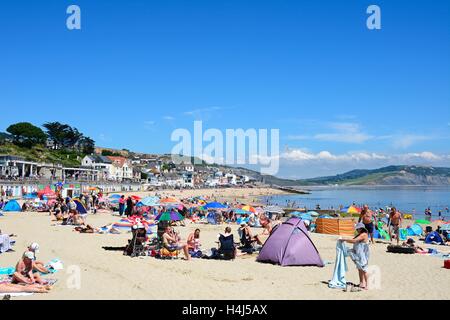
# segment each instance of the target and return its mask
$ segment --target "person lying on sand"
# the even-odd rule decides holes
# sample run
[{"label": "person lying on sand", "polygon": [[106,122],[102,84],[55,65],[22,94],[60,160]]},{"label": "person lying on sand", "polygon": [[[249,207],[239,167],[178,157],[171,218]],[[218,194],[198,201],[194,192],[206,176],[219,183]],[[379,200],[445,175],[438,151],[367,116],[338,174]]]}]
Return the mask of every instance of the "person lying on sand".
[{"label": "person lying on sand", "polygon": [[179,243],[179,239],[180,240],[178,236],[172,229],[173,228],[169,226],[167,227],[166,227],[163,236],[162,234],[163,244],[164,248],[172,252],[172,251],[179,250],[183,250],[186,260],[191,260],[191,257],[189,253],[189,249],[187,244],[182,245]]},{"label": "person lying on sand", "polygon": [[34,268],[35,270],[35,265],[34,261],[35,257],[33,252],[27,250],[24,254],[20,261],[17,263],[15,272],[13,275],[12,283],[17,284],[39,284],[44,285],[47,283],[40,277],[39,273],[33,273]]},{"label": "person lying on sand", "polygon": [[405,242],[403,242],[403,246],[411,247],[415,249],[415,252],[421,254],[428,253],[428,250],[426,250],[420,247],[415,245],[415,241],[411,238],[410,238]]},{"label": "person lying on sand", "polygon": [[30,284],[19,284],[7,283],[1,284],[0,282],[0,292],[3,293],[47,293],[51,290],[51,286],[50,285]]}]

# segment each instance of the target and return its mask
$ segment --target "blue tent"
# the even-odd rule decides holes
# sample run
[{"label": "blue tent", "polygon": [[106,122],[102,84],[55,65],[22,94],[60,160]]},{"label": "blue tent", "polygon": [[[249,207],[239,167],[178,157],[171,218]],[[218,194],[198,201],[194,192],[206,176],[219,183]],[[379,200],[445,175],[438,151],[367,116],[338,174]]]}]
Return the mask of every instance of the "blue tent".
[{"label": "blue tent", "polygon": [[206,209],[224,209],[228,207],[222,204],[223,203],[216,202],[213,202],[209,203],[203,206]]},{"label": "blue tent", "polygon": [[17,201],[15,200],[9,200],[5,206],[4,205],[3,211],[6,212],[20,212],[22,211],[21,207]]},{"label": "blue tent", "polygon": [[213,225],[217,224],[216,217],[215,213],[213,212],[209,213],[207,216],[207,220],[209,224],[213,224]]},{"label": "blue tent", "polygon": [[443,244],[444,242],[441,236],[436,231],[432,231],[434,232],[429,233],[426,238],[425,241],[426,244],[433,244],[437,243],[439,244]]},{"label": "blue tent", "polygon": [[74,199],[74,201],[77,206],[77,210],[79,214],[86,214],[88,213],[86,208],[85,207],[78,199]]},{"label": "blue tent", "polygon": [[415,224],[408,228],[407,227],[408,236],[418,236],[422,235],[422,231],[423,232],[422,228],[419,224]]}]

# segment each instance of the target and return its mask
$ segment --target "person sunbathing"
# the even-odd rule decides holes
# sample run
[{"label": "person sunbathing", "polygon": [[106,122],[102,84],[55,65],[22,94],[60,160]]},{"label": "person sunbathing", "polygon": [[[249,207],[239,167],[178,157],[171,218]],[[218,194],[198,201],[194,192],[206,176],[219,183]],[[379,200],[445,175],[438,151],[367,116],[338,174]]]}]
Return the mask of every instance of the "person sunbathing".
[{"label": "person sunbathing", "polygon": [[51,286],[47,285],[33,284],[25,284],[27,285],[19,284],[7,283],[1,284],[0,282],[0,292],[3,293],[47,293],[51,290]]},{"label": "person sunbathing", "polygon": [[183,250],[186,260],[191,260],[191,257],[189,253],[189,249],[187,244],[181,245],[179,242],[179,236],[175,233],[174,232],[170,226],[166,227],[164,232],[162,236],[163,242],[163,247],[169,251],[172,252],[178,250]]},{"label": "person sunbathing", "polygon": [[33,252],[27,250],[24,254],[20,261],[17,263],[15,272],[12,277],[12,284],[37,284],[44,285],[47,283],[40,277],[39,273],[34,273],[33,271],[36,267],[34,262],[35,256]]},{"label": "person sunbathing", "polygon": [[420,247],[415,245],[415,241],[411,238],[410,238],[405,242],[403,242],[402,246],[404,246],[414,248],[416,253],[423,254],[428,253],[428,250],[426,250]]}]

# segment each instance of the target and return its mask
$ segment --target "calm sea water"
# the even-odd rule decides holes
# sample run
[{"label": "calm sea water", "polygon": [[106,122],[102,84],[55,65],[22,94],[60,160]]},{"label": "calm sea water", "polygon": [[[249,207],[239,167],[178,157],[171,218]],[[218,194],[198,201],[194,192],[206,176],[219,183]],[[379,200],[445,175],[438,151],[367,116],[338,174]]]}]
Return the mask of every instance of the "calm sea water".
[{"label": "calm sea water", "polygon": [[312,210],[316,208],[316,205],[320,205],[321,209],[336,209],[340,206],[348,206],[354,203],[358,205],[367,204],[373,209],[382,208],[389,206],[396,206],[401,212],[408,213],[415,213],[415,218],[423,218],[425,209],[429,207],[432,211],[432,219],[438,219],[438,210],[442,210],[442,215],[446,220],[450,220],[450,213],[445,209],[450,208],[450,187],[307,187],[312,193],[308,195],[279,195],[266,197],[262,197],[262,201],[275,205],[285,206],[290,201],[291,205],[295,201],[295,207],[305,207]]}]

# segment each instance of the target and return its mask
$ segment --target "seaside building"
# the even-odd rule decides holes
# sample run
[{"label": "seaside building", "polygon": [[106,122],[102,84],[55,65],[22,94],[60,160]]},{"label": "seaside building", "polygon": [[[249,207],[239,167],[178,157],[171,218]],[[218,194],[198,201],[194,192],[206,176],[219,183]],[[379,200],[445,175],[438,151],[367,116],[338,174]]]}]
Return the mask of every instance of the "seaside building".
[{"label": "seaside building", "polygon": [[31,178],[37,176],[38,163],[30,161],[25,160],[25,158],[19,156],[5,155],[0,155],[0,177],[5,179],[16,178]]},{"label": "seaside building", "polygon": [[110,156],[106,157],[111,161],[112,161],[112,176],[115,181],[132,181],[134,176],[133,175],[133,169],[131,163],[126,157]]}]

